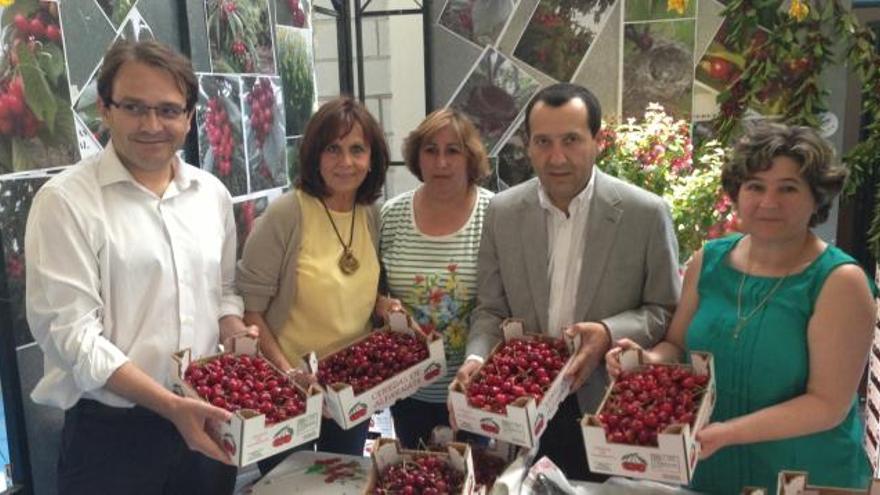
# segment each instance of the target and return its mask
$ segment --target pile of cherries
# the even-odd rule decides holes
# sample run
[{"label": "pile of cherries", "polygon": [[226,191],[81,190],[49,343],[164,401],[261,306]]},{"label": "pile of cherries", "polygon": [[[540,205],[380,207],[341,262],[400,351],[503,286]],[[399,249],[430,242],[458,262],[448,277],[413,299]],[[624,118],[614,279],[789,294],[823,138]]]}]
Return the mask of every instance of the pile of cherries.
[{"label": "pile of cherries", "polygon": [[29,139],[35,137],[40,127],[41,123],[26,104],[21,76],[15,76],[4,86],[0,84],[0,135]]},{"label": "pile of cherries", "polygon": [[206,133],[213,152],[214,166],[219,176],[224,177],[230,174],[231,170],[234,147],[232,132],[232,126],[223,104],[219,98],[215,97],[211,97],[208,102],[205,120]]},{"label": "pile of cherries", "polygon": [[247,102],[251,109],[251,116],[250,118],[251,128],[254,133],[258,148],[261,148],[270,132],[274,118],[274,112],[275,98],[273,88],[271,82],[266,78],[258,78],[247,98]]},{"label": "pile of cherries", "polygon": [[326,386],[338,383],[350,384],[355,394],[359,394],[421,361],[427,359],[429,352],[426,343],[412,335],[393,331],[374,331],[366,338],[338,352],[327,357],[319,362],[317,377],[320,384]]},{"label": "pile of cherries", "polygon": [[56,43],[61,42],[61,31],[59,25],[48,14],[41,10],[37,10],[31,17],[27,17],[22,14],[16,14],[13,18],[13,24],[16,30],[16,39],[27,42],[36,41],[48,41]]},{"label": "pile of cherries", "polygon": [[257,356],[224,354],[204,362],[190,364],[185,373],[185,381],[193,387],[198,395],[215,406],[233,412],[243,409],[253,410],[265,415],[267,425],[282,421],[299,415],[305,412],[305,402],[303,396],[285,375],[275,369],[264,358]]},{"label": "pile of cherries", "polygon": [[612,389],[597,418],[604,428],[607,442],[649,446],[657,446],[657,435],[671,424],[693,424],[710,376],[696,374],[689,368],[683,366],[652,364],[636,371],[623,371],[612,385]]},{"label": "pile of cherries", "polygon": [[492,354],[467,388],[466,395],[470,406],[497,413],[505,413],[507,405],[524,396],[531,396],[539,403],[549,387],[569,358],[569,352],[563,339],[536,338],[531,340],[521,339],[513,339],[503,344]]},{"label": "pile of cherries", "polygon": [[387,467],[380,473],[378,481],[370,493],[377,495],[394,494],[416,494],[431,495],[456,494],[461,492],[464,481],[463,473],[457,471],[447,462],[443,456],[427,454],[416,455],[397,464],[393,464]]}]

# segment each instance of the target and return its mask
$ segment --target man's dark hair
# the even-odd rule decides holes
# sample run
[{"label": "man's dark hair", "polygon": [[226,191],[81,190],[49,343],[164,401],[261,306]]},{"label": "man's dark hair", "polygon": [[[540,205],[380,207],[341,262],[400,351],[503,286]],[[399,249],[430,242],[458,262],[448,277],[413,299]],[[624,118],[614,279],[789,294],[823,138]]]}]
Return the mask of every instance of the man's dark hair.
[{"label": "man's dark hair", "polygon": [[582,86],[570,83],[556,83],[540,90],[532,99],[526,107],[525,120],[525,126],[526,134],[530,136],[529,120],[532,110],[536,103],[540,101],[551,107],[560,107],[575,98],[581,99],[587,107],[588,118],[587,125],[593,137],[597,135],[601,127],[601,107],[599,102],[595,95],[589,90]]},{"label": "man's dark hair", "polygon": [[186,100],[186,112],[191,111],[195,106],[198,96],[198,82],[189,59],[179,53],[169,46],[160,42],[152,40],[147,40],[135,42],[121,39],[115,43],[105,55],[98,80],[97,87],[98,94],[105,106],[109,106],[113,97],[113,84],[117,73],[123,64],[127,62],[139,62],[164,71],[171,75]]}]

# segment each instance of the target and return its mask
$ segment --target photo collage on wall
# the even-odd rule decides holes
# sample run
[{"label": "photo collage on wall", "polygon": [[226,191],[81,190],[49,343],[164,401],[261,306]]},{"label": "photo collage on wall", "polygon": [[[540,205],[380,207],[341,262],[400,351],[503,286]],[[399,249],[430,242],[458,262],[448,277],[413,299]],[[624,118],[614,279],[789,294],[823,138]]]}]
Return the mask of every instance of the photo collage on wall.
[{"label": "photo collage on wall", "polygon": [[622,106],[621,118],[642,118],[649,103],[658,103],[675,119],[690,120],[692,110],[695,36],[697,1],[673,0],[624,0],[624,18]]},{"label": "photo collage on wall", "polygon": [[275,26],[278,69],[285,98],[284,102],[288,174],[292,179],[299,173],[299,147],[306,123],[317,108],[317,88],[314,52],[311,0],[275,0],[276,18]]},{"label": "photo collage on wall", "polygon": [[604,27],[617,0],[543,0],[536,2],[522,2],[518,0],[491,0],[476,2],[469,0],[447,0],[437,20],[438,25],[455,37],[479,48],[481,53],[473,68],[467,73],[447,105],[460,109],[473,119],[481,132],[495,168],[486,186],[494,190],[500,190],[529,179],[533,175],[526,153],[526,140],[523,125],[523,110],[537,90],[551,81],[573,81],[595,40]]},{"label": "photo collage on wall", "polygon": [[0,45],[0,164],[0,175],[69,164],[78,160],[80,155],[70,106],[71,96],[69,92],[67,70],[58,4],[19,0],[7,7],[0,7],[0,29],[3,35]]},{"label": "photo collage on wall", "polygon": [[199,73],[200,92],[196,115],[200,163],[227,186],[234,198],[240,248],[250,231],[253,221],[277,195],[290,186],[290,179],[295,175],[299,141],[306,122],[317,104],[310,1],[306,0],[243,0],[235,2],[220,0],[206,0],[204,4],[211,73]]},{"label": "photo collage on wall", "polygon": [[[755,52],[767,41],[769,34],[765,25],[772,25],[772,18],[776,14],[774,4],[757,9],[755,14],[759,21],[757,30],[749,36],[750,43],[741,49],[726,42],[729,26],[727,21],[719,21],[713,32],[713,36],[702,51],[698,53],[699,59],[695,71],[693,124],[694,122],[694,141],[698,143],[715,137],[711,121],[717,116],[721,109],[717,99],[718,95],[734,85],[740,77],[746,65],[748,54]],[[771,117],[782,115],[791,96],[791,88],[797,86],[798,79],[808,71],[808,67],[799,63],[801,59],[794,57],[791,62],[781,68],[781,77],[772,82],[756,95],[758,102],[751,105],[747,111],[747,115]],[[713,6],[720,10],[723,6],[715,0],[705,0],[707,6]]]}]

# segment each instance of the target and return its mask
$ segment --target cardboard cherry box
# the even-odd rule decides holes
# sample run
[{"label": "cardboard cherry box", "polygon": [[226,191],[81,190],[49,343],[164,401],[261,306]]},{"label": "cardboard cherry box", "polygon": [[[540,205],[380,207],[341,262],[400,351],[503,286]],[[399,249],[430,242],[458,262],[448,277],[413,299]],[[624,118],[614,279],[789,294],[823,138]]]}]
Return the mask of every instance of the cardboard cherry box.
[{"label": "cardboard cherry box", "polygon": [[808,484],[808,473],[796,471],[780,471],[777,483],[777,495],[880,495],[880,479],[874,479],[867,489],[854,489],[814,486]]},{"label": "cardboard cherry box", "polygon": [[446,452],[407,450],[402,448],[398,440],[379,437],[376,441],[372,456],[372,470],[368,478],[364,494],[372,494],[379,480],[380,474],[389,466],[406,462],[411,462],[414,456],[428,455],[441,457],[457,471],[463,475],[462,489],[453,495],[474,495],[480,493],[477,489],[474,477],[474,470],[470,446],[465,443],[454,442],[447,444]]},{"label": "cardboard cherry box", "polygon": [[[521,484],[527,473],[534,453],[523,447],[497,440],[491,440],[488,445],[471,445],[471,456],[473,460],[475,484],[479,493],[492,494],[520,493]],[[437,450],[445,447],[454,441],[455,432],[449,426],[438,426],[433,429],[429,446],[430,450]]]},{"label": "cardboard cherry box", "polygon": [[[529,448],[536,446],[547,425],[557,411],[559,406],[568,395],[572,380],[564,376],[571,366],[571,361],[580,343],[579,335],[573,338],[563,337],[569,354],[569,358],[547,388],[540,402],[530,395],[523,395],[505,406],[506,413],[499,413],[472,406],[468,401],[466,387],[456,379],[450,384],[448,401],[459,429],[472,432],[509,443]],[[523,321],[516,319],[508,319],[501,323],[505,343],[516,339],[558,341],[550,336],[524,332]],[[502,344],[500,342],[486,359],[486,363]],[[477,374],[483,371],[481,367]]]},{"label": "cardboard cherry box", "polygon": [[[446,360],[442,337],[434,331],[426,335],[415,325],[407,314],[402,312],[395,312],[389,315],[389,321],[385,328],[374,331],[391,332],[399,332],[415,336],[426,344],[428,349],[428,357],[404,370],[359,394],[355,394],[353,387],[345,383],[328,384],[324,389],[324,406],[334,420],[344,429],[349,429],[371,418],[374,412],[387,408],[397,401],[413,394],[421,388],[444,376],[446,371]],[[313,352],[304,357],[311,371],[317,371],[318,359]],[[367,335],[346,346],[353,346],[370,336]],[[330,357],[331,353],[321,359]]]},{"label": "cardboard cherry box", "polygon": [[[241,409],[233,413],[231,419],[226,422],[210,422],[209,427],[210,433],[227,452],[237,466],[241,467],[318,438],[320,430],[323,395],[320,387],[313,385],[305,387],[290,379],[290,385],[305,395],[306,410],[301,414],[276,423],[266,425],[266,416],[252,409]],[[229,353],[224,353],[192,361],[190,350],[186,349],[173,354],[172,384],[174,391],[180,395],[203,400],[184,379],[186,369],[193,363],[203,363]],[[259,355],[255,339],[244,337],[235,340],[235,355],[247,354],[253,356]]]},{"label": "cardboard cherry box", "polygon": [[[605,430],[596,415],[586,414],[581,422],[587,457],[591,471],[595,472],[671,483],[686,484],[690,482],[696,468],[700,447],[694,435],[709,421],[715,402],[716,394],[712,354],[693,351],[690,355],[692,365],[672,364],[659,366],[683,367],[691,368],[695,374],[708,376],[704,392],[696,411],[693,427],[688,424],[671,424],[657,436],[657,446],[635,445],[607,442]],[[621,366],[624,371],[634,371],[644,366],[641,352],[621,352]],[[614,386],[613,382],[598,409],[601,414]]]}]

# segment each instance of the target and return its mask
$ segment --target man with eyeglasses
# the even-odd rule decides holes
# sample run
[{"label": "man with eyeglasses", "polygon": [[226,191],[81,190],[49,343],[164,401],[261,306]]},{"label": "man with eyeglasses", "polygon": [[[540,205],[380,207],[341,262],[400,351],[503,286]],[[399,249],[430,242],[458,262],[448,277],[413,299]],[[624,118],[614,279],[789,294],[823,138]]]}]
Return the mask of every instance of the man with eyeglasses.
[{"label": "man with eyeglasses", "polygon": [[31,395],[34,401],[66,410],[58,466],[58,491],[65,494],[96,493],[233,493],[236,470],[223,450],[205,433],[208,420],[228,420],[229,413],[204,402],[175,395],[168,387],[173,352],[190,347],[194,358],[215,353],[219,341],[255,330],[241,322],[242,302],[234,290],[236,234],[230,194],[215,177],[180,160],[176,154],[190,128],[198,89],[190,61],[166,46],[154,41],[132,42],[122,40],[106,53],[98,82],[99,110],[112,138],[103,152],[85,159],[47,182],[34,198],[26,230],[27,315],[32,333],[44,352],[44,375]]}]

